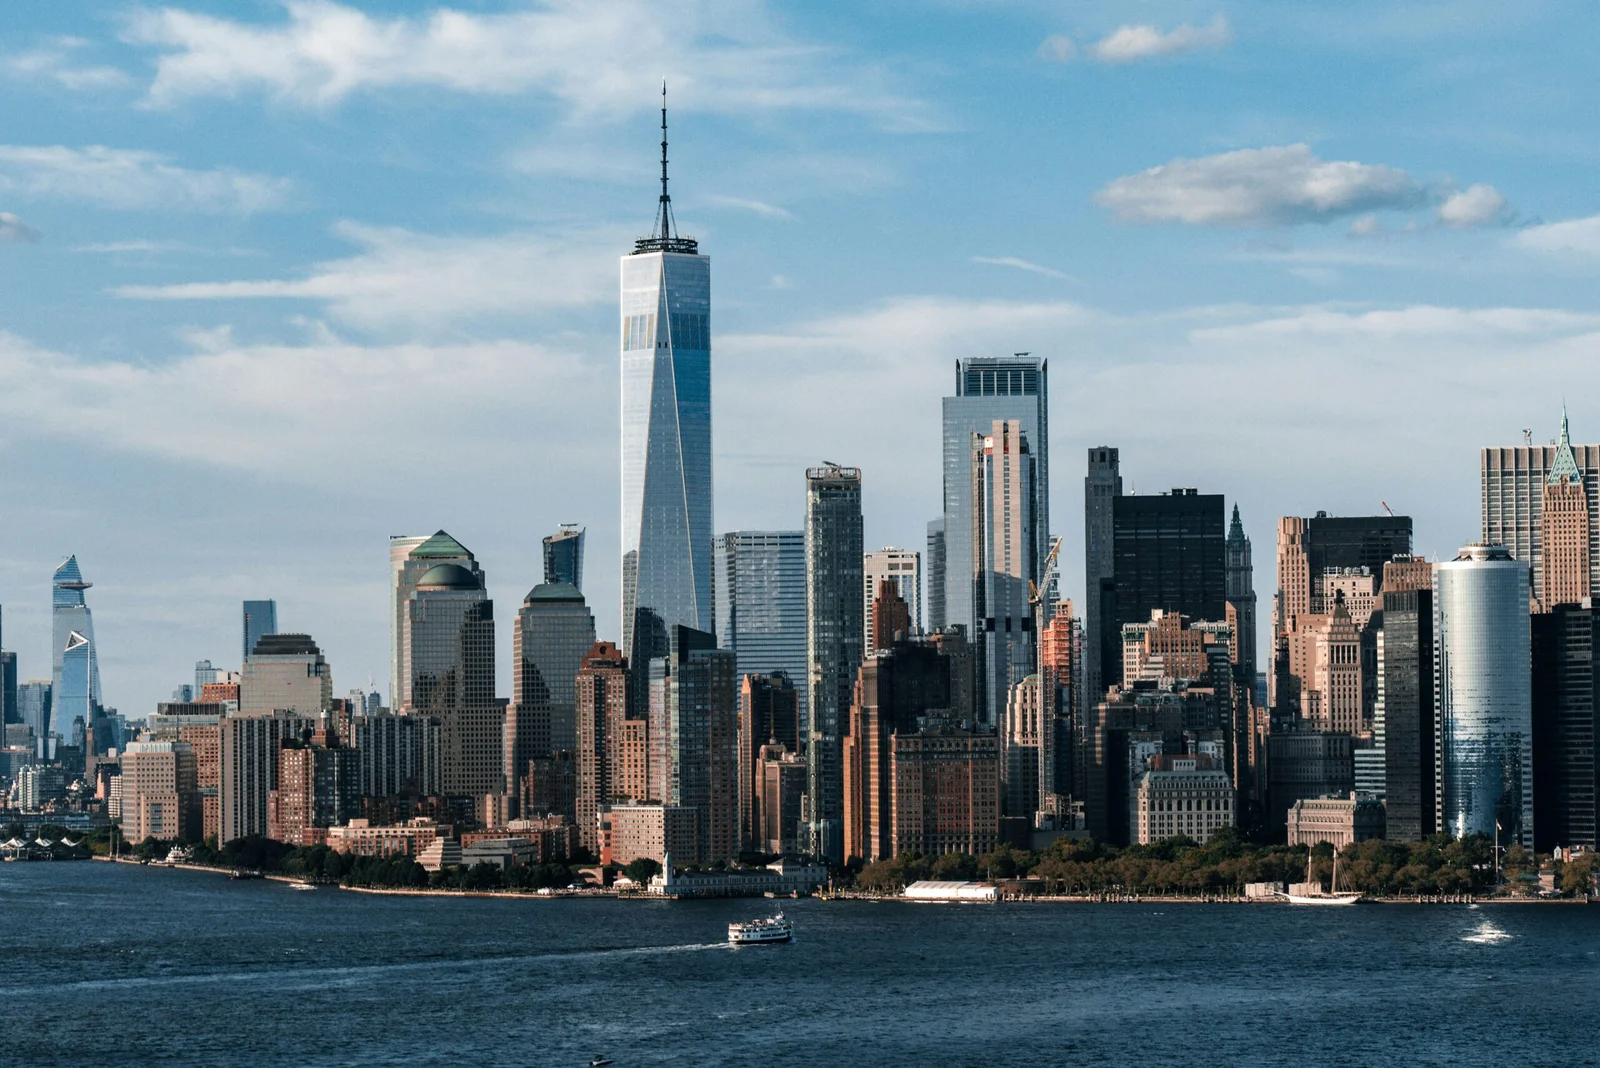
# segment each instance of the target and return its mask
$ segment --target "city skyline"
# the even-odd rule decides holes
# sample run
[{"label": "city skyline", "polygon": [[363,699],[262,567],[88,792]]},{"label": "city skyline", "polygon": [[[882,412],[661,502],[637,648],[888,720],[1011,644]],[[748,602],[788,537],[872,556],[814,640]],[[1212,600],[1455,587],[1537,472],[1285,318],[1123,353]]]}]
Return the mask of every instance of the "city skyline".
[{"label": "city skyline", "polygon": [[[452,528],[490,563],[493,597],[513,605],[541,574],[539,539],[570,519],[589,527],[587,594],[602,634],[619,635],[615,493],[615,390],[612,255],[649,226],[639,207],[653,180],[657,78],[684,84],[673,111],[685,228],[715,241],[720,259],[714,531],[799,528],[803,466],[835,453],[861,466],[873,487],[864,515],[866,544],[919,546],[938,507],[937,410],[953,359],[1028,350],[1057,362],[1052,404],[1051,532],[1064,536],[1063,560],[1081,559],[1081,455],[1092,444],[1119,446],[1135,492],[1198,484],[1239,503],[1262,570],[1277,515],[1374,514],[1381,499],[1417,520],[1417,551],[1444,559],[1477,535],[1476,451],[1555,437],[1561,376],[1578,442],[1596,440],[1585,338],[1594,331],[1582,221],[1598,209],[1575,194],[1574,161],[1551,144],[1517,151],[1458,134],[1416,144],[1357,115],[1371,99],[1326,105],[1292,93],[1272,121],[1226,105],[1181,133],[1156,116],[1176,81],[1197,96],[1229,79],[1266,81],[1311,54],[1329,66],[1356,45],[1311,16],[1230,4],[1228,41],[1213,48],[1108,62],[1094,49],[1124,24],[1205,24],[1211,11],[1115,8],[1073,21],[1037,12],[932,15],[928,42],[891,45],[877,27],[848,40],[825,21],[783,26],[764,12],[729,52],[751,57],[755,40],[825,43],[884,66],[881,91],[728,107],[718,98],[771,72],[722,64],[695,83],[688,53],[671,52],[604,104],[586,135],[562,121],[592,99],[540,95],[549,82],[465,83],[438,95],[427,120],[485,114],[457,144],[491,151],[493,179],[448,153],[422,171],[343,134],[356,122],[387,132],[381,102],[435,90],[357,80],[354,88],[185,80],[182,65],[206,47],[155,14],[123,38],[111,23],[31,11],[0,36],[8,76],[0,93],[21,122],[0,157],[0,277],[15,291],[0,362],[9,376],[7,497],[31,505],[12,512],[0,586],[21,680],[46,677],[48,569],[73,552],[91,575],[106,704],[140,716],[187,678],[198,657],[226,665],[242,598],[276,597],[285,628],[317,635],[345,687],[388,674],[382,615],[388,582],[374,547],[395,531]],[[1200,193],[1225,165],[1271,175],[1264,198],[1324,162],[1345,160],[1369,183],[1330,207],[1280,199],[1254,217],[1161,216],[1151,182]],[[1406,424],[1330,411],[1285,419],[1272,404],[1318,389],[1329,377],[1432,397]],[[1123,93],[1132,130],[1066,157],[1028,132],[1070,114],[1078,92]],[[971,72],[944,88],[917,71],[919,56],[958,35],[1023,80],[1038,104],[1011,118],[994,107],[1016,91]],[[1357,95],[1394,89],[1413,26],[1372,9],[1363,26],[1379,72]],[[996,158],[1067,181],[1066,193],[1019,176],[1015,212],[969,195]],[[269,114],[255,152],[198,147],[178,127],[246,121]],[[534,503],[483,509],[508,461],[538,472]],[[1442,81],[1384,113],[1384,128],[1463,100]],[[1151,431],[1134,441],[1095,396],[1135,389]],[[422,507],[400,487],[441,458],[464,477]],[[1464,16],[1434,62],[1481,55],[1491,27]],[[216,16],[223,36],[257,30],[290,55],[289,14],[265,12],[257,24]],[[860,77],[819,59],[795,64],[790,90]],[[403,184],[405,202],[360,197],[346,166]],[[967,214],[955,245],[908,226],[959,205]],[[168,436],[178,411],[213,413],[230,431]],[[1495,50],[1546,25],[1555,8],[1492,30]],[[337,169],[293,147],[300,137],[350,153]],[[1516,96],[1483,108],[1487,128],[1515,127]],[[416,427],[390,414],[425,390],[431,416]],[[1555,102],[1554,125],[1579,137],[1594,120]],[[1226,399],[1255,417],[1207,422],[1201,413]],[[59,426],[49,414],[87,401],[97,417]],[[460,284],[481,263],[513,285]],[[1338,470],[1322,454],[1336,433],[1350,448]],[[497,663],[509,678],[510,627],[499,628]],[[797,404],[770,406],[773,382],[788,381]],[[1081,598],[1081,571],[1063,568],[1062,594]],[[355,296],[356,281],[378,278],[377,297]],[[1493,392],[1475,383],[1516,367]],[[1167,257],[1185,269],[1141,271]]]}]

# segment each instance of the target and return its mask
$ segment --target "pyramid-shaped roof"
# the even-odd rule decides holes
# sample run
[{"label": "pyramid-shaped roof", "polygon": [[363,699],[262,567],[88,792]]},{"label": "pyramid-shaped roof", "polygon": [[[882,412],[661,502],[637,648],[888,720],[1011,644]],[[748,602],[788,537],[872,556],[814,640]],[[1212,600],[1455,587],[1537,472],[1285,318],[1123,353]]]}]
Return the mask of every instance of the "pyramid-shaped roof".
[{"label": "pyramid-shaped roof", "polygon": [[465,558],[471,559],[473,554],[442,529],[411,551],[410,557],[419,559],[442,558],[446,559]]},{"label": "pyramid-shaped roof", "polygon": [[1582,478],[1571,446],[1567,412],[1564,404],[1560,436],[1555,459],[1547,477],[1547,484],[1557,485],[1563,482],[1581,482]]}]

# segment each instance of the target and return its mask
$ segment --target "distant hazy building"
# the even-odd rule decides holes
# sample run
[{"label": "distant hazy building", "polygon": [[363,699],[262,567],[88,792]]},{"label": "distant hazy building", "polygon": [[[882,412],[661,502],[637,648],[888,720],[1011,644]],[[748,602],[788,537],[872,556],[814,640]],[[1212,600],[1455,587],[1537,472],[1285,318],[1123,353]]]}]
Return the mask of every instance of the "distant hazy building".
[{"label": "distant hazy building", "polygon": [[1085,594],[1083,672],[1086,700],[1091,703],[1103,700],[1107,686],[1118,684],[1118,676],[1105,677],[1105,668],[1110,652],[1101,646],[1116,631],[1108,625],[1114,616],[1114,503],[1122,494],[1118,448],[1098,446],[1088,450],[1088,464],[1084,487],[1085,501]]},{"label": "distant hazy building", "polygon": [[1232,619],[1237,650],[1236,660],[1242,680],[1253,680],[1257,668],[1256,597],[1253,587],[1252,547],[1250,539],[1245,535],[1238,507],[1235,503],[1225,544],[1225,595]]},{"label": "distant hazy building", "polygon": [[[504,705],[495,698],[494,603],[488,598],[483,573],[473,561],[471,568],[457,563],[437,564],[412,580],[403,632],[404,656],[408,674],[401,687],[408,700],[402,711],[439,718],[443,756],[441,789],[447,797],[465,797],[504,793]],[[428,546],[411,551],[413,559]]]},{"label": "distant hazy building", "polygon": [[196,763],[192,747],[181,741],[130,742],[121,757],[122,779],[123,833],[129,844],[136,844],[148,838],[197,840],[200,836],[201,811],[196,779]]},{"label": "distant hazy building", "polygon": [[944,629],[947,623],[945,596],[947,561],[944,518],[939,518],[927,523],[926,546],[926,601],[925,626],[930,633]]},{"label": "distant hazy building", "polygon": [[1514,559],[1504,546],[1469,545],[1454,560],[1436,565],[1435,641],[1438,684],[1435,693],[1435,714],[1440,730],[1442,828],[1458,838],[1472,834],[1494,835],[1497,818],[1502,826],[1501,839],[1518,841],[1532,849],[1535,830],[1527,563]]},{"label": "distant hazy building", "polygon": [[1135,844],[1146,845],[1168,838],[1184,836],[1204,845],[1219,828],[1235,826],[1237,800],[1231,777],[1218,763],[1206,755],[1161,755],[1152,758],[1148,769],[1137,779],[1130,818]]},{"label": "distant hazy building", "polygon": [[1033,499],[1028,503],[1033,522],[1032,561],[1042,561],[1049,547],[1048,361],[1023,354],[1008,357],[976,357],[956,361],[955,394],[942,399],[942,420],[945,574],[944,625],[965,625],[970,640],[976,641],[979,615],[974,598],[973,578],[974,496],[971,436],[992,434],[995,421],[1014,421],[1029,445],[1033,469]]},{"label": "distant hazy building", "polygon": [[544,584],[566,583],[582,591],[582,570],[585,529],[577,524],[563,524],[558,532],[543,538]]},{"label": "distant hazy building", "polygon": [[714,557],[714,598],[718,647],[735,652],[738,675],[783,673],[791,680],[800,696],[802,710],[806,709],[807,677],[806,553],[804,531],[733,531],[716,538]]},{"label": "distant hazy building", "polygon": [[22,722],[19,703],[19,685],[16,653],[9,650],[0,650],[0,723],[11,724]]},{"label": "distant hazy building", "polygon": [[52,695],[49,731],[70,739],[73,718],[82,717],[86,725],[90,724],[102,699],[92,615],[83,593],[93,585],[84,580],[75,556],[70,556],[55,571],[52,583]]},{"label": "distant hazy building", "polygon": [[[1560,595],[1564,597],[1578,577],[1572,573],[1580,555],[1575,540],[1586,527],[1588,544],[1581,549],[1589,567],[1588,589],[1600,589],[1600,445],[1572,445],[1564,411],[1560,438],[1548,445],[1485,447],[1481,450],[1482,543],[1505,546],[1513,558],[1530,564],[1530,597],[1545,597],[1544,504],[1554,474],[1558,490],[1555,498],[1564,512],[1557,526],[1562,532]],[[1572,512],[1580,498],[1587,515],[1581,526]],[[1559,487],[1564,477],[1566,488]]]},{"label": "distant hazy building", "polygon": [[239,714],[245,716],[269,715],[281,711],[294,712],[313,718],[330,709],[332,701],[331,669],[320,649],[308,634],[273,634],[262,635],[246,664],[240,685]]},{"label": "distant hazy building", "polygon": [[480,570],[472,553],[447,533],[441,530],[430,536],[391,536],[390,541],[391,605],[393,609],[390,707],[398,711],[414,704],[411,688],[415,675],[409,656],[408,632],[411,595],[423,575],[436,566],[454,564],[474,573]]},{"label": "distant hazy building", "polygon": [[712,510],[710,260],[700,253],[695,238],[678,235],[666,183],[666,107],[662,111],[662,189],[651,236],[636,239],[633,251],[621,258],[621,518],[623,651],[639,671],[649,658],[664,654],[662,639],[672,625],[686,625],[703,632],[712,632]]},{"label": "distant hazy building", "polygon": [[529,761],[555,752],[578,750],[575,679],[596,639],[594,620],[578,587],[569,583],[543,583],[529,592],[515,618],[513,638],[514,669],[512,702],[506,714],[504,744],[504,771],[507,793],[519,794],[519,783]]},{"label": "distant hazy building", "polygon": [[865,553],[863,564],[864,649],[873,649],[872,606],[878,596],[881,583],[887,579],[894,584],[897,594],[905,603],[909,612],[910,632],[921,632],[923,622],[921,552],[887,547],[881,550]]},{"label": "distant hazy building", "polygon": [[[242,605],[242,648],[241,663],[248,661],[262,637],[278,633],[276,600],[245,600]],[[206,682],[223,681],[215,678],[200,680],[197,676],[196,691]]]},{"label": "distant hazy building", "polygon": [[836,861],[843,861],[841,737],[846,726],[856,672],[861,661],[864,620],[861,594],[863,579],[862,477],[859,469],[828,464],[807,469],[806,558],[808,691],[807,748],[811,852]]},{"label": "distant hazy building", "polygon": [[1595,747],[1600,740],[1600,673],[1596,669],[1596,657],[1600,655],[1600,613],[1593,606],[1562,604],[1532,617],[1532,701],[1535,849],[1548,853],[1558,846],[1600,847],[1600,760]]}]

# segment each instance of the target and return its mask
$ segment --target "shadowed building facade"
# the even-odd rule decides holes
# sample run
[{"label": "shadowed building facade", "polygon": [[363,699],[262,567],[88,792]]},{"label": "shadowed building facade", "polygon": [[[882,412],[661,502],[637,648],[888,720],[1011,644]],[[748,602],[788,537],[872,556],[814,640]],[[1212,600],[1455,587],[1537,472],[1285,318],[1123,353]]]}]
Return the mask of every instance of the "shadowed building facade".
[{"label": "shadowed building facade", "polygon": [[505,716],[504,767],[508,794],[520,796],[520,782],[531,760],[548,757],[554,752],[573,752],[578,749],[575,680],[596,639],[594,620],[579,589],[567,582],[541,584],[529,592],[515,618],[513,641],[514,657],[513,698]]},{"label": "shadowed building facade", "polygon": [[862,596],[863,570],[862,482],[860,469],[828,464],[807,469],[806,558],[808,695],[809,702],[807,760],[811,852],[838,862],[843,862],[842,736],[846,730],[857,669],[861,663],[864,625]]},{"label": "shadowed building facade", "polygon": [[[1482,509],[1482,543],[1504,545],[1513,557],[1530,565],[1530,599],[1545,596],[1544,505],[1552,480],[1566,478],[1570,486],[1556,497],[1565,508],[1572,508],[1580,494],[1586,511],[1588,582],[1590,591],[1600,587],[1600,445],[1572,445],[1564,411],[1560,437],[1549,445],[1484,447],[1480,454]],[[1568,515],[1557,526],[1567,537],[1577,536],[1576,518]],[[1575,563],[1572,547],[1562,556],[1569,565]],[[1575,579],[1569,570],[1562,580],[1563,586]]]}]

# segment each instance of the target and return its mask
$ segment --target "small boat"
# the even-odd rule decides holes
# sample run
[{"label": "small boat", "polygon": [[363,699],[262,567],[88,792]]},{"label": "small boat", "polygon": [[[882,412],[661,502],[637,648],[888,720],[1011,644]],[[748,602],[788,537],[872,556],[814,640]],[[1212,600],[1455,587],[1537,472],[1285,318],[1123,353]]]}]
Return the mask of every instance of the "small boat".
[{"label": "small boat", "polygon": [[317,888],[314,884],[304,881],[297,881],[288,883],[290,889],[298,891],[313,891]]},{"label": "small boat", "polygon": [[596,1055],[589,1063],[591,1068],[603,1068],[603,1066],[609,1066],[614,1064],[614,1060],[608,1057],[601,1055]]},{"label": "small boat", "polygon": [[743,923],[730,923],[728,929],[728,940],[730,944],[737,945],[778,943],[792,941],[793,925],[781,912],[769,917]]},{"label": "small boat", "polygon": [[1299,892],[1292,890],[1284,895],[1291,905],[1326,906],[1351,906],[1361,900],[1362,894],[1358,892],[1348,892],[1342,893],[1337,890],[1338,868],[1338,852],[1334,852],[1332,887],[1330,891],[1323,891],[1319,885],[1312,882],[1312,849],[1308,846],[1308,856],[1306,880],[1302,885],[1305,889]]},{"label": "small boat", "polygon": [[261,871],[236,869],[230,872],[227,877],[231,881],[242,881],[263,879],[264,875]]}]

